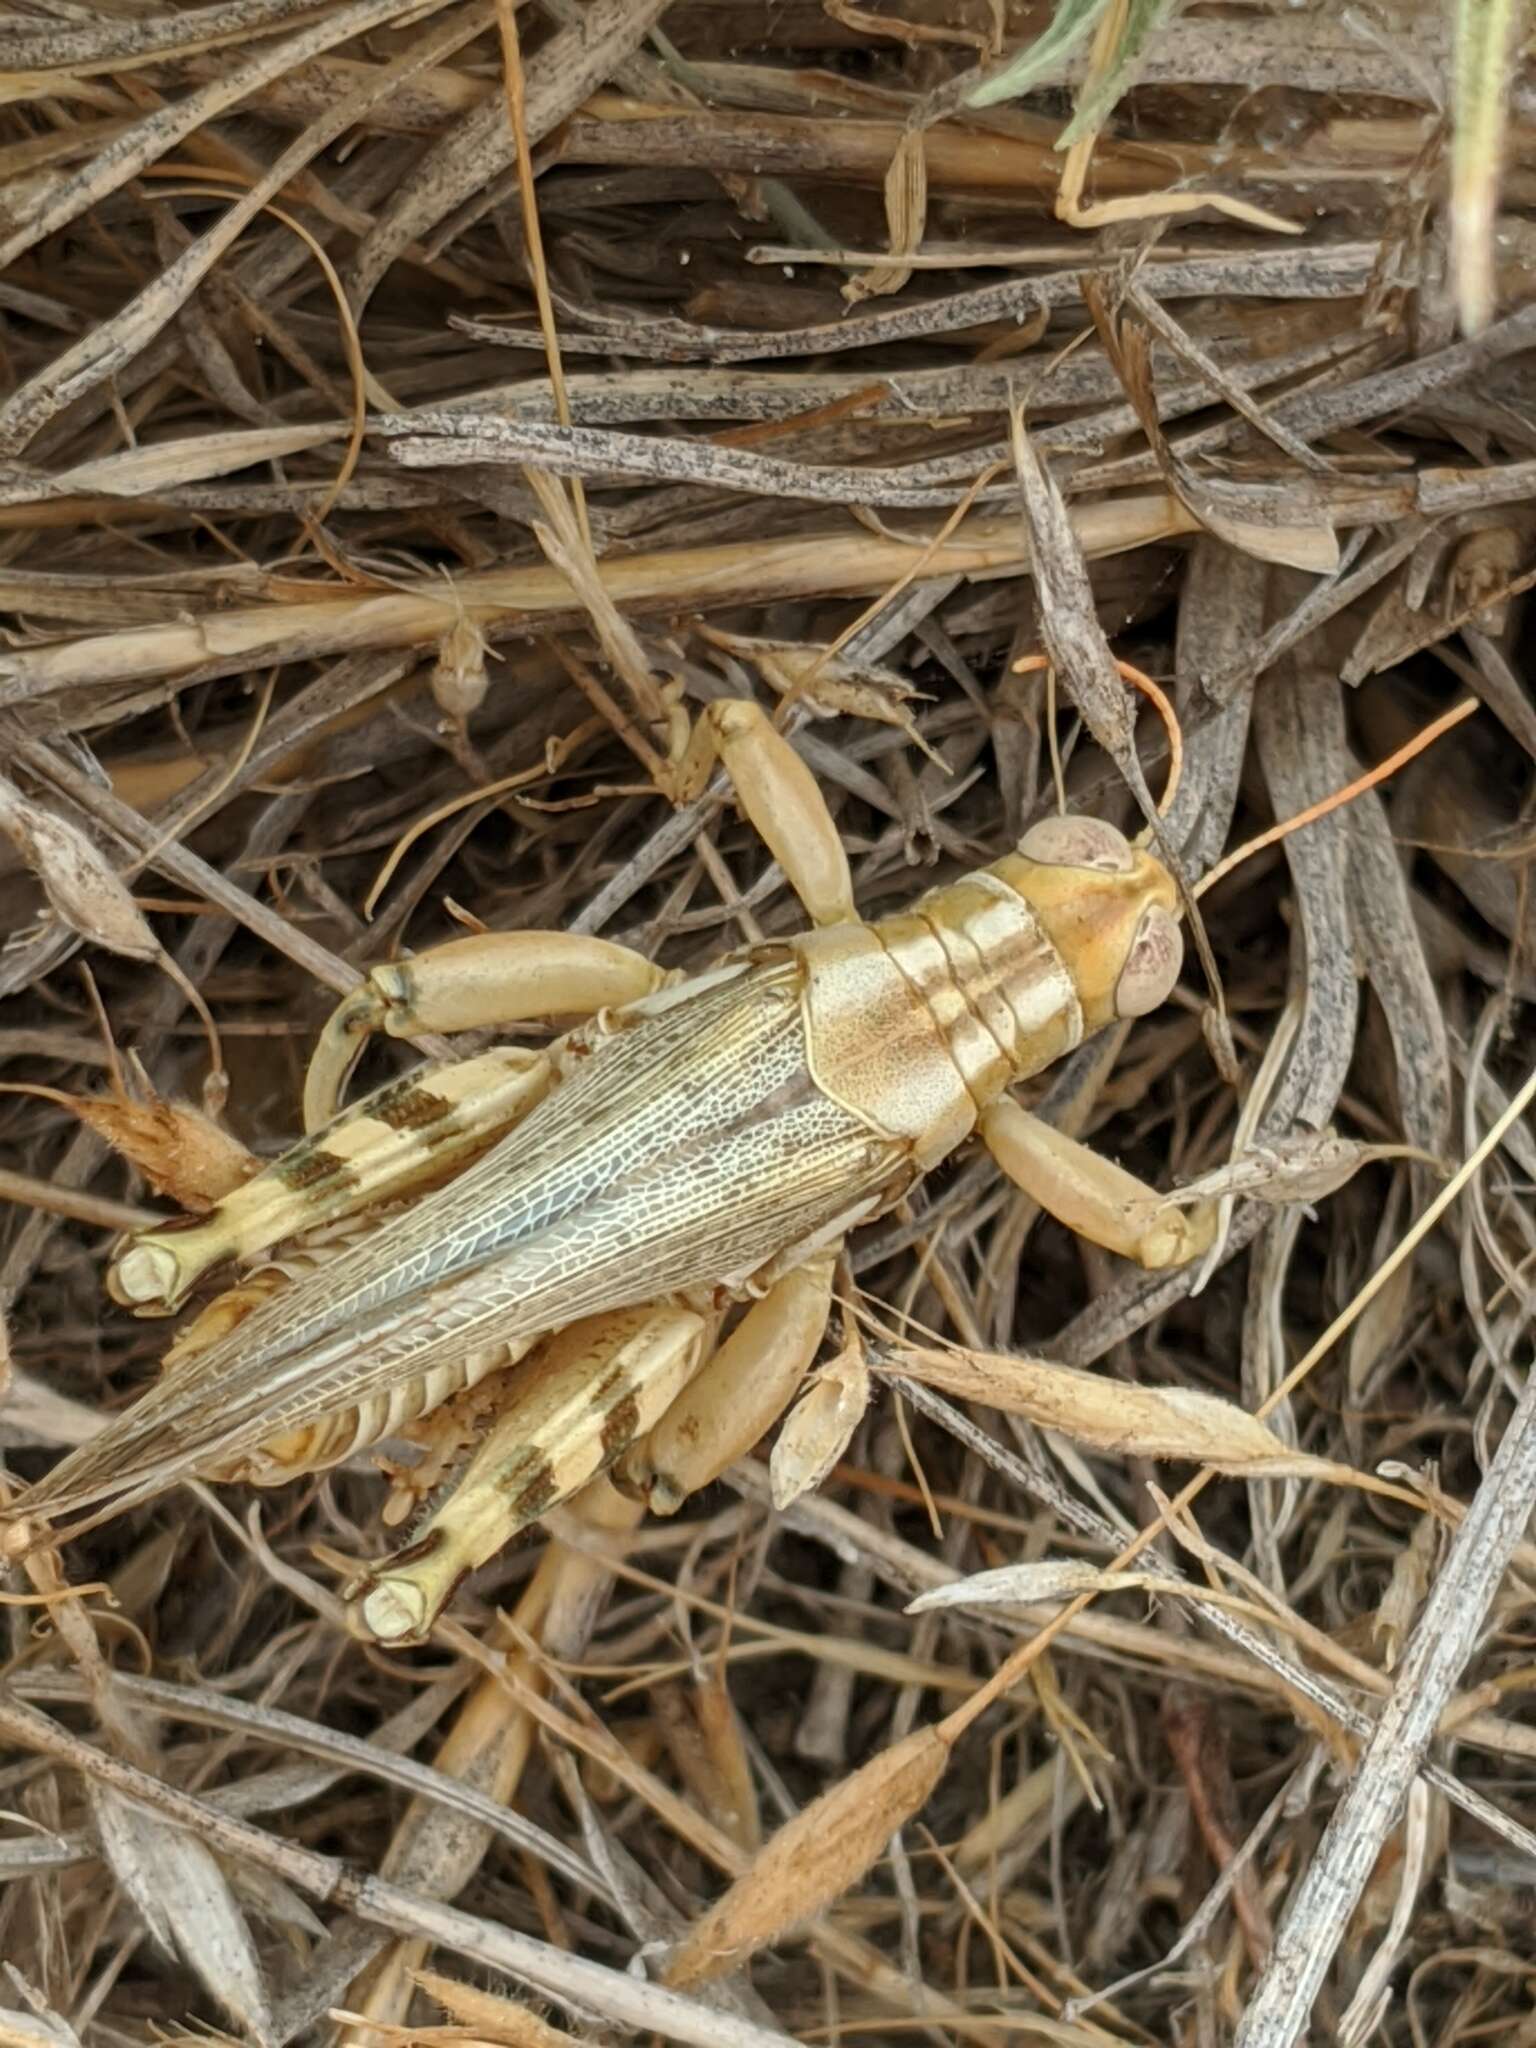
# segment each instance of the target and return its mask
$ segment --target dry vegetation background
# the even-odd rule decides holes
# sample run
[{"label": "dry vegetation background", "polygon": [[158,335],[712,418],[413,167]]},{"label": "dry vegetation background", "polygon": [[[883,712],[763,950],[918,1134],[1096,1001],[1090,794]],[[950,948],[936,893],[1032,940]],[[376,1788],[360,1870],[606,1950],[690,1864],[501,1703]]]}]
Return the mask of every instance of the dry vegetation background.
[{"label": "dry vegetation background", "polygon": [[[1102,637],[1174,695],[1188,755],[1166,830],[1195,880],[1229,844],[1328,795],[1468,697],[1476,711],[1382,786],[1240,867],[1204,904],[1231,1028],[1224,1048],[1193,951],[1173,1004],[1047,1076],[1045,1112],[1167,1187],[1257,1144],[1261,1203],[1239,1193],[1214,1274],[1150,1279],[1068,1237],[969,1153],[853,1246],[849,1279],[897,1337],[870,1343],[875,1401],[827,1484],[774,1515],[761,1452],[679,1516],[608,1538],[567,1516],[477,1575],[426,1648],[385,1656],[344,1633],[332,1560],[378,1554],[380,1486],[368,1463],[266,1496],[185,1488],[16,1573],[0,1704],[0,2039],[32,2047],[230,2033],[248,2040],[1120,2043],[1533,2042],[1532,1428],[1524,1405],[1532,1248],[1530,796],[1536,713],[1523,677],[1536,451],[1530,87],[1500,9],[1187,7],[1121,72],[1125,8],[979,101],[974,88],[1048,26],[1049,9],[976,0],[536,0],[515,15],[479,0],[118,0],[82,8],[16,0],[0,18],[0,928],[0,1063],[28,1091],[0,1095],[0,1290],[12,1355],[0,1430],[11,1472],[31,1478],[146,1381],[166,1334],[105,1304],[99,1279],[114,1234],[156,1201],[82,1098],[219,1100],[204,1009],[222,1043],[229,1131],[262,1156],[291,1139],[312,1034],[361,969],[479,921],[604,933],[682,967],[798,921],[784,884],[722,793],[670,802],[668,731],[715,694],[776,702],[833,802],[869,913],[998,852],[1058,801],[1139,825]],[[1482,1171],[1407,1243],[1444,1177],[1423,1159],[1377,1159],[1322,1196],[1275,1151],[1327,1128]],[[1024,1394],[1000,1351],[1093,1370]],[[1168,1401],[1189,1389],[1268,1416],[1262,1444],[1221,1411]],[[1225,1465],[1184,1518],[1156,1508],[1205,1462]],[[1146,778],[1162,787],[1162,730],[1140,719]],[[1126,1580],[1103,1571],[1145,1525],[1154,1536]],[[1087,78],[1085,147],[1054,148]],[[1045,645],[1058,678],[1010,666]]]}]

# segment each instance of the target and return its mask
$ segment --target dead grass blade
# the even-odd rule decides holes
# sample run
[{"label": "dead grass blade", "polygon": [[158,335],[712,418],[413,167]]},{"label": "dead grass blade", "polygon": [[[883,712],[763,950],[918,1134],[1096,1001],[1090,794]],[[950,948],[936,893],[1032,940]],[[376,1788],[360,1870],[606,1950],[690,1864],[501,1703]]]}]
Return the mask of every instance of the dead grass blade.
[{"label": "dead grass blade", "polygon": [[[1120,366],[1125,387],[1163,476],[1204,526],[1237,550],[1283,565],[1327,575],[1339,567],[1340,553],[1324,495],[1307,475],[1278,484],[1243,484],[1198,469],[1175,452],[1163,434],[1151,374],[1149,337],[1139,318],[1117,321],[1097,280],[1084,279],[1085,299],[1111,354]],[[1143,309],[1143,318],[1166,338],[1177,331],[1163,309],[1143,291],[1133,285],[1133,302]],[[1269,425],[1264,417],[1216,371],[1211,377],[1211,389],[1230,399],[1240,416]],[[1282,422],[1272,430],[1290,454],[1298,452],[1306,472],[1317,473],[1319,461]],[[1215,368],[1196,363],[1203,376]]]},{"label": "dead grass blade", "polygon": [[[858,468],[802,465],[699,441],[666,441],[586,427],[562,427],[533,421],[513,422],[456,413],[406,415],[386,424],[392,458],[410,470],[528,460],[552,473],[606,483],[625,476],[823,503],[919,508],[953,505],[966,478],[928,482],[923,464],[892,473]],[[982,468],[995,450],[969,451],[963,459],[970,476]],[[1008,486],[992,484],[979,493],[983,499],[1006,496]]]},{"label": "dead grass blade", "polygon": [[271,34],[283,21],[310,11],[313,0],[218,0],[216,4],[158,17],[77,22],[19,22],[10,33],[6,53],[8,70],[13,75],[56,71],[83,78],[98,70],[132,70],[186,50],[200,52]]},{"label": "dead grass blade", "polygon": [[[411,170],[361,240],[347,274],[348,296],[359,313],[392,263],[412,244],[428,241],[434,229],[474,195],[486,191],[514,161],[515,145],[500,95],[492,95],[456,124]],[[572,113],[640,43],[665,12],[670,0],[594,0],[577,21],[561,28],[528,64],[523,95],[527,138],[536,145]]]},{"label": "dead grass blade", "polygon": [[1173,1585],[1159,1573],[1105,1570],[1080,1560],[1046,1559],[1035,1562],[1004,1566],[977,1573],[922,1594],[908,1604],[908,1612],[923,1613],[956,1606],[1027,1605],[1052,1602],[1080,1594],[1099,1595],[1121,1591],[1163,1592],[1199,1601],[1222,1599],[1206,1588]]},{"label": "dead grass blade", "polygon": [[[233,203],[214,229],[189,247],[112,320],[98,326],[0,405],[0,454],[18,454],[61,409],[119,371],[171,319],[257,214],[319,154],[331,146],[375,100],[384,97],[441,53],[437,40],[424,39],[325,112]],[[300,40],[319,49],[386,23],[400,13],[405,0],[353,0]],[[57,217],[35,225],[30,240],[63,224]],[[157,156],[172,138],[157,133],[150,145]],[[101,194],[76,195],[86,205]],[[7,261],[7,250],[0,244],[0,265]],[[428,0],[433,10],[442,0]]]},{"label": "dead grass blade", "polygon": [[1304,2031],[1328,1965],[1403,1805],[1443,1709],[1536,1503],[1536,1388],[1529,1384],[1419,1616],[1392,1691],[1313,1861],[1292,1895],[1269,1959],[1235,2034],[1236,2048],[1258,2048],[1272,2041],[1296,2039]]},{"label": "dead grass blade", "polygon": [[496,1924],[415,1895],[380,1878],[355,1874],[338,1860],[271,1836],[96,1750],[16,1700],[0,1695],[0,1723],[10,1740],[81,1770],[90,1780],[145,1805],[171,1823],[200,1832],[207,1842],[232,1855],[241,1855],[321,1898],[404,1935],[435,1939],[463,1957],[512,1972],[557,1999],[568,1999],[634,2029],[651,2029],[697,2048],[767,2048],[779,2035],[704,2008],[663,1988],[650,1986]]},{"label": "dead grass blade", "polygon": [[160,1822],[107,1786],[89,1787],[94,1822],[107,1866],[168,1954],[181,1957],[246,2034],[265,2047],[273,2040],[270,2006],[254,1941],[215,1856],[194,1835]]},{"label": "dead grass blade", "polygon": [[1043,1360],[978,1352],[961,1347],[938,1349],[901,1343],[891,1349],[896,1368],[953,1396],[1026,1417],[1040,1427],[1057,1430],[1100,1451],[1151,1458],[1189,1460],[1231,1475],[1299,1476],[1370,1486],[1368,1476],[1301,1452],[1283,1442],[1260,1421],[1234,1405],[1186,1387],[1156,1388],[1115,1380]]},{"label": "dead grass blade", "polygon": [[891,260],[877,264],[851,280],[843,288],[843,297],[851,304],[897,292],[910,280],[911,268],[904,261],[920,244],[927,216],[928,193],[923,131],[911,126],[898,142],[885,180],[885,208]]},{"label": "dead grass blade", "polygon": [[[49,692],[169,675],[243,672],[256,660],[289,662],[399,647],[435,645],[463,611],[489,626],[535,618],[562,625],[581,615],[579,590],[563,571],[530,567],[479,571],[460,577],[450,606],[439,581],[428,580],[402,594],[289,591],[284,600],[204,613],[193,622],[99,633],[0,653],[0,710]],[[924,575],[1006,576],[1027,565],[1027,545],[1014,518],[973,517],[938,545],[844,528],[745,545],[731,542],[606,557],[595,567],[606,596],[627,611],[655,611],[770,592],[779,597],[857,594],[883,590],[921,561]],[[1190,528],[1190,517],[1163,491],[1085,506],[1073,515],[1074,530],[1088,558],[1168,539]]]}]

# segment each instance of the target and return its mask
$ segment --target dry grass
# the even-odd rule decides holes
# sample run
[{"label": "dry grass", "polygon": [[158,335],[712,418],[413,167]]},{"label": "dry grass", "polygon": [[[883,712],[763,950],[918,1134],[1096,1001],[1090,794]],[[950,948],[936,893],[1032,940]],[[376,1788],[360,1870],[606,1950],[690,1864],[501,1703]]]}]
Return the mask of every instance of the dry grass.
[{"label": "dry grass", "polygon": [[[367,966],[478,921],[603,933],[683,967],[798,921],[785,887],[723,792],[680,803],[679,738],[701,703],[745,690],[776,704],[835,807],[868,912],[998,852],[1059,800],[1137,828],[1165,783],[1166,734],[1121,688],[1105,644],[1166,686],[1183,732],[1182,778],[1160,828],[1193,889],[1231,843],[1318,804],[1470,695],[1478,708],[1387,780],[1241,865],[1201,902],[1211,981],[1193,951],[1175,1002],[1046,1077],[1044,1113],[1164,1185],[1224,1169],[1225,1238],[1208,1267],[1149,1280],[1045,1221],[973,1150],[854,1242],[837,1400],[872,1382],[869,1416],[820,1489],[775,1512],[764,1447],[671,1523],[564,1512],[465,1586],[427,1648],[386,1656],[345,1633],[340,1560],[378,1554],[381,1487],[368,1462],[262,1497],[188,1487],[13,1575],[0,1715],[0,2043],[489,2041],[1296,2043],[1529,2041],[1536,1836],[1528,1698],[1536,1449],[1526,1382],[1533,1246],[1530,582],[1536,580],[1532,83],[1503,0],[1415,8],[1371,33],[1354,9],[1185,10],[1171,21],[1132,5],[1048,8],[699,0],[244,0],[66,9],[16,0],[0,19],[0,1066],[0,1297],[7,1467],[31,1478],[144,1383],[165,1337],[104,1303],[105,1253],[164,1187],[291,1139],[312,1034]],[[147,1084],[209,1121],[168,1125]]]}]

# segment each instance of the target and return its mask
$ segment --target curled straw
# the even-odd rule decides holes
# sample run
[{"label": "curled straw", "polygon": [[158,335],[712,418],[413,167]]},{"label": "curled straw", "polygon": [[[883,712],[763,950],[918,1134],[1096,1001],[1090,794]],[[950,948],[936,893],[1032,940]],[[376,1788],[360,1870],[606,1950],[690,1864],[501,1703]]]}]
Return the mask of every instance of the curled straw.
[{"label": "curled straw", "polygon": [[[1169,768],[1164,790],[1157,807],[1158,817],[1166,816],[1176,796],[1183,769],[1183,744],[1181,727],[1172,703],[1160,687],[1143,672],[1128,663],[1115,659],[1115,665],[1123,680],[1146,696],[1157,712],[1167,732],[1169,744]],[[1013,673],[1022,674],[1051,667],[1050,658],[1043,653],[1023,657],[1013,664]]]},{"label": "curled straw", "polygon": [[[1439,716],[1379,764],[1288,819],[1280,822],[1233,850],[1207,872],[1191,892],[1197,900],[1251,856],[1349,802],[1381,782],[1480,708],[1480,699],[1469,697]],[[1165,726],[1169,743],[1169,771],[1157,809],[1159,817],[1167,816],[1181,781],[1184,753],[1182,734],[1175,709],[1162,689],[1139,669],[1117,659],[1114,664],[1125,681],[1148,697]],[[1021,674],[1050,667],[1049,656],[1040,653],[1022,658],[1013,664],[1013,673]]]},{"label": "curled straw", "polygon": [[1378,784],[1456,725],[1480,709],[1480,700],[1470,696],[1423,728],[1419,733],[1372,769],[1302,811],[1249,840],[1222,859],[1202,879],[1192,892],[1198,899],[1247,858],[1304,826],[1317,820]]}]

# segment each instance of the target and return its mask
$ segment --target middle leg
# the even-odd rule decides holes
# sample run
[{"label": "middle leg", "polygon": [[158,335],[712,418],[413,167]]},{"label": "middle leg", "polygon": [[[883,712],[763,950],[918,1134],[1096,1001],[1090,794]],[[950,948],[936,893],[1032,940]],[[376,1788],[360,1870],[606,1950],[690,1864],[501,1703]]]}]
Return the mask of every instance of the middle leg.
[{"label": "middle leg", "polygon": [[742,812],[766,845],[816,926],[858,922],[847,856],[825,798],[813,775],[759,705],[745,699],[720,699],[706,706],[696,725],[682,768],[681,785],[686,794],[696,795],[703,791],[712,764],[718,760],[729,777]]},{"label": "middle leg", "polygon": [[305,1129],[311,1133],[334,1118],[346,1081],[373,1031],[406,1038],[422,1032],[457,1032],[554,1017],[589,1016],[606,1007],[616,1007],[654,992],[667,978],[664,971],[627,946],[577,934],[532,930],[506,933],[486,932],[449,940],[418,955],[374,967],[363,984],[343,1000],[324,1026],[307,1071],[304,1095]]},{"label": "middle leg", "polygon": [[622,1490],[644,1498],[656,1513],[670,1514],[748,1451],[787,1409],[817,1353],[828,1322],[837,1248],[833,1247],[783,1275],[749,1311],[647,1436],[640,1437],[615,1468],[613,1480]]}]

